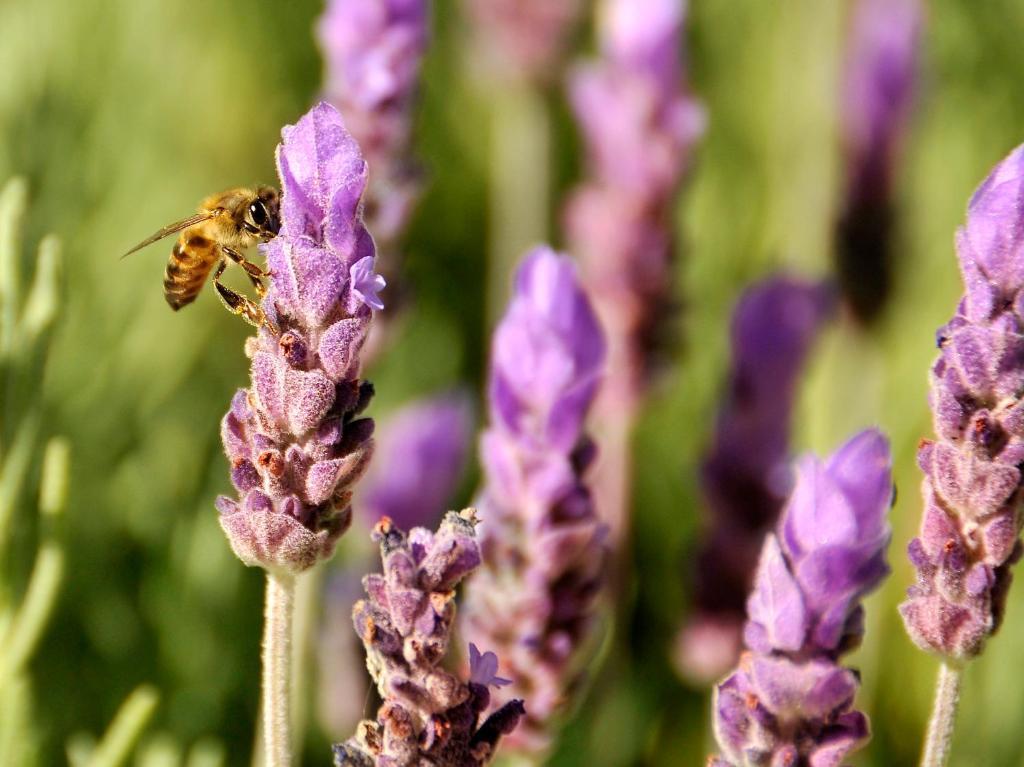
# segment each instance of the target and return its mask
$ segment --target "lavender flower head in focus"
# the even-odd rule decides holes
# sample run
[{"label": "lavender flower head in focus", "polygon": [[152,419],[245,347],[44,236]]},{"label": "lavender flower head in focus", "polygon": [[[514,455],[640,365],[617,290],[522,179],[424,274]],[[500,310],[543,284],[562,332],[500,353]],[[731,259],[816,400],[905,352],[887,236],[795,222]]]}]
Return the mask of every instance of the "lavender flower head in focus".
[{"label": "lavender flower head in focus", "polygon": [[851,21],[844,81],[841,126],[846,153],[847,183],[844,208],[837,229],[838,268],[840,281],[855,317],[868,322],[879,314],[889,291],[892,271],[893,175],[909,121],[917,77],[917,57],[923,13],[919,0],[857,0]]},{"label": "lavender flower head in focus", "polygon": [[811,347],[831,310],[831,292],[823,285],[785,277],[770,277],[747,290],[737,304],[732,321],[731,338],[732,362],[726,397],[719,412],[712,447],[702,466],[701,485],[708,512],[708,532],[696,559],[693,615],[680,637],[678,662],[685,676],[703,684],[718,678],[735,663],[741,647],[745,605],[765,536],[775,525],[792,483],[790,468],[790,425],[799,377]]},{"label": "lavender flower head in focus", "polygon": [[349,525],[351,488],[367,466],[372,450],[373,420],[358,417],[372,396],[372,386],[359,380],[359,351],[368,331],[382,282],[373,269],[376,249],[361,219],[361,198],[366,182],[366,164],[336,110],[323,102],[312,108],[295,126],[285,126],[276,156],[282,187],[281,228],[277,237],[263,247],[272,276],[263,309],[277,333],[264,326],[245,348],[252,361],[250,389],[238,391],[222,423],[221,434],[238,498],[218,497],[219,519],[234,551],[245,564],[299,573],[331,554],[337,539]]},{"label": "lavender flower head in focus", "polygon": [[326,11],[317,24],[317,37],[326,61],[325,97],[341,111],[351,132],[364,152],[369,166],[369,186],[366,197],[366,220],[386,261],[393,258],[393,248],[406,226],[419,191],[418,173],[410,156],[412,113],[415,103],[422,60],[429,38],[429,0],[330,0]]},{"label": "lavender flower head in focus", "polygon": [[605,344],[595,316],[581,288],[572,262],[545,247],[528,254],[516,273],[513,297],[493,339],[489,399],[491,425],[480,443],[486,479],[481,501],[481,541],[485,565],[469,582],[462,624],[463,636],[480,646],[493,648],[500,658],[502,675],[513,681],[508,694],[526,699],[527,720],[510,739],[509,746],[536,754],[544,753],[578,670],[580,652],[590,635],[596,597],[603,582],[606,556],[604,527],[598,522],[584,475],[596,452],[583,432],[583,423],[597,388],[605,362]]},{"label": "lavender flower head in focus", "polygon": [[415,528],[407,535],[385,518],[376,526],[373,536],[379,543],[384,573],[365,577],[363,583],[368,597],[354,605],[353,622],[367,652],[367,665],[383,701],[375,719],[360,723],[355,737],[334,747],[336,767],[398,767],[402,765],[434,765],[438,767],[479,767],[491,761],[500,737],[511,732],[523,714],[522,700],[511,700],[484,719],[490,700],[489,686],[500,687],[508,682],[496,675],[497,660],[492,652],[482,653],[472,644],[470,681],[464,682],[443,669],[455,616],[455,588],[461,580],[479,566],[481,559],[474,533],[474,512],[468,509],[461,513],[449,512],[435,534],[424,528]]},{"label": "lavender flower head in focus", "polygon": [[970,199],[966,222],[957,232],[956,245],[965,292],[954,317],[938,333],[940,353],[930,372],[930,398],[937,441],[922,440],[917,461],[924,474],[925,508],[919,536],[910,543],[909,556],[917,572],[917,582],[900,608],[909,635],[921,647],[955,662],[975,657],[1000,624],[1012,565],[1021,555],[1021,465],[1024,460],[1024,249],[1024,151],[1021,145],[995,168]]},{"label": "lavender flower head in focus", "polygon": [[376,459],[371,466],[356,495],[355,509],[375,522],[386,515],[402,530],[418,526],[433,526],[449,503],[463,473],[467,459],[473,419],[470,404],[464,396],[445,395],[415,402],[402,408],[383,423],[376,436]]},{"label": "lavender flower head in focus", "polygon": [[868,739],[868,717],[851,707],[860,681],[855,672],[838,664],[839,657],[859,644],[864,622],[862,598],[877,587],[889,571],[884,555],[891,535],[886,515],[893,499],[890,452],[884,436],[874,429],[855,436],[823,462],[809,455],[798,461],[795,485],[776,532],[766,538],[748,607],[749,618],[744,633],[747,651],[735,671],[716,687],[713,725],[722,754],[709,762],[719,767],[760,767],[764,765],[805,765],[836,767]]}]

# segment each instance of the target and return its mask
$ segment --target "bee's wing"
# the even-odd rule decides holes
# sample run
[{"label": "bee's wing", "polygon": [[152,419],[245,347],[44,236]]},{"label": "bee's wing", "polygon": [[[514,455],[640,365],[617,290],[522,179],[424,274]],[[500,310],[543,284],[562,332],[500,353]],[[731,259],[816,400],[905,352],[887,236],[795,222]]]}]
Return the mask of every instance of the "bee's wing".
[{"label": "bee's wing", "polygon": [[166,226],[161,229],[132,248],[121,256],[122,259],[135,252],[168,236],[193,226],[217,215],[217,211],[210,211],[197,214]]}]

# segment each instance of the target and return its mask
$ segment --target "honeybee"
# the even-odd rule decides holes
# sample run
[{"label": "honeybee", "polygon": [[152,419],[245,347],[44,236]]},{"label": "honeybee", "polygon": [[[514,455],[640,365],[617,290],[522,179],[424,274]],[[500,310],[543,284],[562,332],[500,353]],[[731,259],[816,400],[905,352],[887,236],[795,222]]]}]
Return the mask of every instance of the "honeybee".
[{"label": "honeybee", "polygon": [[241,266],[251,281],[258,296],[262,298],[266,291],[261,279],[270,275],[240,253],[254,244],[271,240],[279,232],[279,194],[275,188],[260,185],[255,189],[239,187],[209,196],[199,205],[197,214],[164,227],[125,253],[123,258],[174,233],[181,233],[171,252],[165,271],[163,286],[166,301],[175,311],[195,300],[211,271],[213,284],[221,300],[230,311],[257,327],[269,324],[260,306],[219,282],[229,260]]}]

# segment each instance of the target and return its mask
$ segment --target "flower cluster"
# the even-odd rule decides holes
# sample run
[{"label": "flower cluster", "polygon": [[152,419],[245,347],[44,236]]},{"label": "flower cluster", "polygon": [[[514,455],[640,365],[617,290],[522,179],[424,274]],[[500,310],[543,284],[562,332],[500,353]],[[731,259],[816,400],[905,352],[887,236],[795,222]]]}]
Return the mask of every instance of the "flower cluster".
[{"label": "flower cluster", "polygon": [[584,0],[464,0],[466,11],[474,26],[474,36],[478,38],[480,52],[501,76],[534,81],[547,79],[557,70],[569,37],[584,5]]},{"label": "flower cluster", "polygon": [[850,307],[858,319],[871,320],[879,313],[887,296],[891,279],[891,232],[893,220],[893,171],[909,118],[915,89],[917,52],[922,16],[919,0],[857,0],[851,21],[844,81],[841,125],[845,147],[847,174],[844,206],[837,229],[838,275]]},{"label": "flower cluster", "polygon": [[462,475],[468,454],[473,419],[469,402],[463,396],[443,395],[414,402],[393,414],[381,427],[376,438],[376,458],[357,492],[355,505],[357,512],[375,521],[386,516],[404,530],[416,526],[432,526],[449,503]]},{"label": "flower cluster", "polygon": [[673,202],[676,189],[687,167],[692,146],[704,129],[704,112],[688,92],[680,53],[685,10],[683,0],[607,0],[600,33],[601,59],[576,69],[570,84],[572,106],[589,153],[589,178],[570,198],[566,213],[566,229],[572,252],[580,258],[599,315],[610,336],[610,371],[617,371],[608,380],[613,408],[631,408],[649,366],[651,350],[669,300]]},{"label": "flower cluster", "polygon": [[510,701],[479,723],[490,702],[489,685],[500,686],[508,681],[496,676],[497,660],[492,652],[482,654],[472,645],[470,681],[464,682],[441,667],[448,650],[455,613],[454,591],[459,582],[480,565],[481,558],[474,531],[474,511],[466,510],[461,513],[449,512],[435,534],[424,528],[414,528],[407,536],[386,518],[377,524],[372,537],[380,544],[383,574],[367,576],[363,582],[367,597],[353,607],[353,622],[367,652],[367,665],[383,701],[375,719],[361,722],[355,737],[333,748],[337,767],[395,767],[430,764],[439,767],[479,767],[490,762],[500,737],[512,731],[523,714],[522,700]]},{"label": "flower cluster", "polygon": [[359,381],[359,352],[371,322],[373,308],[382,308],[377,292],[384,285],[373,269],[376,250],[361,218],[361,197],[366,181],[366,165],[335,108],[321,102],[293,126],[286,126],[276,157],[283,190],[280,234],[264,248],[272,278],[262,308],[269,321],[246,346],[251,360],[251,389],[238,391],[222,423],[221,433],[238,499],[218,497],[220,521],[236,554],[247,564],[299,573],[332,553],[336,540],[349,524],[351,488],[366,467],[372,451],[373,420],[358,417],[372,397],[372,385]]},{"label": "flower cluster", "polygon": [[748,289],[735,308],[731,331],[732,362],[725,398],[718,415],[713,444],[701,470],[701,484],[708,512],[708,531],[696,560],[692,617],[680,637],[678,663],[686,676],[703,684],[718,678],[735,663],[741,646],[746,601],[765,536],[774,527],[791,486],[789,437],[792,413],[799,377],[809,350],[830,310],[831,294],[823,285],[785,277],[772,277]]},{"label": "flower cluster", "polygon": [[392,258],[395,243],[405,229],[419,191],[418,172],[410,157],[412,118],[422,60],[429,38],[429,0],[331,0],[317,27],[317,36],[326,62],[325,97],[340,110],[367,159],[370,178],[366,198],[366,218],[385,262]]},{"label": "flower cluster", "polygon": [[716,687],[714,706],[715,733],[723,754],[710,762],[717,767],[752,767],[764,765],[838,765],[868,738],[868,717],[851,707],[859,682],[857,673],[838,664],[839,656],[859,644],[865,620],[860,600],[878,585],[889,572],[884,556],[891,535],[886,515],[893,498],[889,448],[884,436],[871,429],[852,438],[824,463],[809,455],[798,461],[795,486],[776,532],[766,538],[748,608],[749,619],[743,633],[748,648],[735,671]]},{"label": "flower cluster", "polygon": [[940,353],[930,372],[930,399],[938,441],[922,441],[917,461],[924,474],[925,509],[919,536],[910,543],[909,556],[917,571],[917,582],[900,608],[908,631],[918,645],[953,660],[966,660],[980,653],[987,638],[998,628],[1011,575],[1008,567],[1021,556],[1021,464],[1024,460],[1024,245],[1024,145],[997,166],[969,200],[966,224],[958,232],[956,245],[966,291],[955,316],[938,333]]},{"label": "flower cluster", "polygon": [[481,502],[481,537],[485,566],[469,582],[462,629],[468,640],[497,649],[505,676],[513,680],[512,694],[526,699],[527,722],[513,737],[510,745],[538,753],[546,748],[553,718],[565,701],[578,651],[590,632],[595,598],[603,581],[605,556],[604,531],[596,516],[588,488],[582,478],[595,455],[594,445],[583,435],[583,422],[596,390],[605,360],[604,340],[591,307],[579,285],[572,262],[544,247],[529,254],[516,273],[513,297],[493,339],[489,399],[491,426],[482,438],[482,457],[487,479]]}]

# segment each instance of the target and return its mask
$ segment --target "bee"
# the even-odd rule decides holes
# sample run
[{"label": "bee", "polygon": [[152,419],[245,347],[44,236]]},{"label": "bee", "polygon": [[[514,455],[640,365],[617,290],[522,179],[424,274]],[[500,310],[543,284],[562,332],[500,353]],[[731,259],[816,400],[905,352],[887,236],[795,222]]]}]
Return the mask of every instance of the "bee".
[{"label": "bee", "polygon": [[229,260],[241,266],[252,283],[258,296],[262,298],[266,292],[262,279],[270,274],[242,256],[242,251],[259,242],[266,242],[276,236],[280,228],[278,191],[272,187],[260,186],[255,189],[238,187],[209,196],[200,203],[197,214],[164,227],[125,253],[123,258],[172,234],[180,232],[167,263],[163,284],[165,300],[176,311],[194,301],[212,271],[212,281],[220,299],[229,310],[256,327],[270,325],[261,308],[247,298],[223,285],[220,280]]}]

